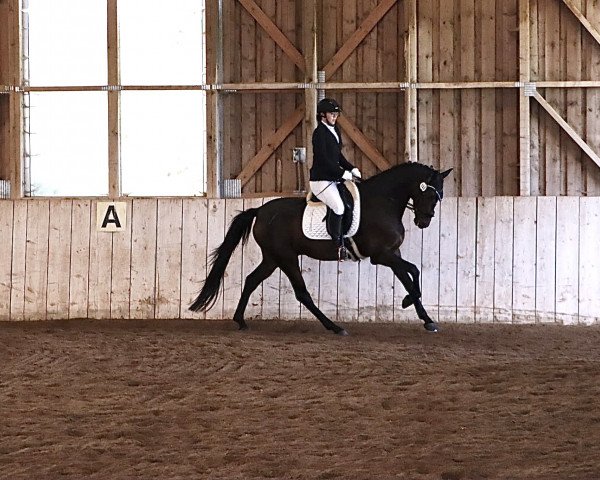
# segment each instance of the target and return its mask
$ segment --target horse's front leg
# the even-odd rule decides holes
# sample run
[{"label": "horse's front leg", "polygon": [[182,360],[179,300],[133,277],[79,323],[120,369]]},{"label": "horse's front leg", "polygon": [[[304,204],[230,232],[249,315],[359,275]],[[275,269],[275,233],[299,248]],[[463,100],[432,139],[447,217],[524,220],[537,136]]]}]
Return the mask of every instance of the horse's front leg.
[{"label": "horse's front leg", "polygon": [[413,303],[417,314],[424,323],[424,328],[429,331],[436,332],[439,330],[438,325],[430,318],[422,304],[421,300],[421,291],[419,285],[419,270],[415,265],[401,258],[399,250],[395,253],[385,253],[371,258],[372,264],[380,264],[390,267],[404,287],[408,294],[403,301],[402,305],[404,309]]},{"label": "horse's front leg", "polygon": [[412,294],[408,293],[402,302],[402,308],[406,308],[414,304],[414,298],[420,299],[422,296],[419,279],[420,279],[420,273],[418,268],[413,264],[403,259],[398,254],[398,257],[402,263],[401,268],[405,270],[409,275],[409,276],[412,281]]}]

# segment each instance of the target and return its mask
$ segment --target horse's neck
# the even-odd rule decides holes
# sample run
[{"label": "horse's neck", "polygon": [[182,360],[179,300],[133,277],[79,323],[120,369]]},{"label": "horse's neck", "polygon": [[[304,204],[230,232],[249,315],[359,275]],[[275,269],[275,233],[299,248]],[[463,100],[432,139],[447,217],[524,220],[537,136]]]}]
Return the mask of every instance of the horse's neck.
[{"label": "horse's neck", "polygon": [[368,185],[367,182],[359,185],[360,196],[362,205],[361,209],[368,216],[375,216],[378,218],[387,218],[387,221],[392,223],[399,222],[401,226],[408,202],[408,197],[406,194],[400,195],[392,189],[388,190],[383,190],[375,184]]},{"label": "horse's neck", "polygon": [[[398,175],[383,178],[372,177],[369,182],[362,185],[367,193],[375,197],[382,197],[388,199],[396,204],[397,208],[404,211],[409,201],[408,188],[406,184],[402,182]],[[390,171],[388,175],[393,174]]]}]

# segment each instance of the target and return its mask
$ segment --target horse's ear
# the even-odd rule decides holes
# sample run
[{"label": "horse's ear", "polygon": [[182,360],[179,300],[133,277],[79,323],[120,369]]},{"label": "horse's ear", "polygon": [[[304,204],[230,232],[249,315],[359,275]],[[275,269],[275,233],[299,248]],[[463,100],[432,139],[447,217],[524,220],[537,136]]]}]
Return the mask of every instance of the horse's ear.
[{"label": "horse's ear", "polygon": [[451,168],[445,171],[440,173],[440,174],[442,177],[443,178],[447,177],[453,169],[454,168]]}]

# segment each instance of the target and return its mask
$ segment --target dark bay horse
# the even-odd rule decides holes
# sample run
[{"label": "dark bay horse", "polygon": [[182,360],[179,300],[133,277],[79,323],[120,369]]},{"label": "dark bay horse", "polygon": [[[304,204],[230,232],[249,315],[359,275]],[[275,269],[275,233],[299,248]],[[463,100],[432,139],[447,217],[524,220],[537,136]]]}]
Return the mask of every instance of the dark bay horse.
[{"label": "dark bay horse", "polygon": [[[210,271],[200,293],[189,308],[194,311],[208,310],[214,303],[220,290],[227,265],[233,252],[240,242],[246,243],[254,222],[253,235],[262,252],[262,262],[247,277],[233,319],[241,329],[247,329],[244,313],[251,294],[278,267],[287,275],[294,290],[296,298],[319,319],[325,328],[341,335],[348,334],[345,330],[330,320],[314,303],[306,287],[299,264],[299,256],[304,255],[320,260],[337,261],[337,249],[331,240],[310,240],[303,234],[301,222],[306,203],[305,198],[281,198],[270,201],[259,208],[251,208],[240,213],[233,219],[222,244],[213,252]],[[401,257],[399,248],[404,240],[405,232],[402,220],[406,207],[414,210],[414,221],[418,228],[427,228],[434,215],[435,206],[443,197],[443,181],[452,169],[442,172],[418,163],[404,163],[376,175],[358,184],[361,202],[361,216],[359,229],[353,238],[360,253],[375,265],[384,265],[391,268],[408,293],[402,303],[403,308],[414,305],[418,316],[428,331],[437,331],[437,324],[429,317],[422,304],[418,268]]]}]

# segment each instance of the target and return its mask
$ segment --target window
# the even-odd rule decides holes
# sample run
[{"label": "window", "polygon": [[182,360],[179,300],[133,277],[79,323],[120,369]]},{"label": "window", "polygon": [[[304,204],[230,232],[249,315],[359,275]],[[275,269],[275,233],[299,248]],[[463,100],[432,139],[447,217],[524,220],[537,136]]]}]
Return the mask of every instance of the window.
[{"label": "window", "polygon": [[204,93],[196,91],[126,91],[122,93],[121,114],[121,130],[122,136],[121,151],[123,192],[128,195],[195,195],[205,191],[204,178],[204,171],[200,162],[195,161],[199,152],[205,152],[204,111]]},{"label": "window", "polygon": [[31,152],[42,152],[38,155],[32,154],[30,162],[30,186],[31,195],[42,196],[106,196],[108,192],[108,170],[107,153],[108,149],[107,98],[106,92],[46,92],[29,94],[32,112],[29,128],[35,133],[30,140]]},{"label": "window", "polygon": [[109,51],[107,37],[110,22],[118,21],[108,11],[107,0],[30,0],[24,19],[24,72],[29,86],[25,95],[26,149],[26,194],[34,196],[104,196],[109,194],[109,107],[119,111],[121,186],[123,195],[200,195],[205,193],[206,137],[205,94],[201,87],[205,80],[204,25],[204,2],[200,0],[175,0],[167,4],[157,0],[118,0],[119,49],[111,49],[110,55],[116,55],[120,68],[121,86],[118,106],[108,106],[108,77]]},{"label": "window", "polygon": [[201,84],[204,80],[204,61],[203,2],[196,0],[175,0],[168,2],[161,0],[119,0],[120,52],[121,82],[125,85],[186,85]]},{"label": "window", "polygon": [[107,22],[107,13],[106,0],[29,0],[28,44],[29,48],[29,84],[34,85],[50,86],[71,85],[105,85],[107,77],[107,40],[106,36]]}]

